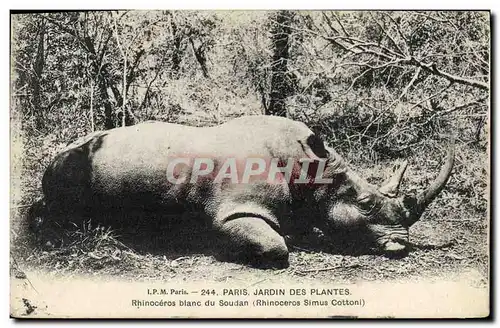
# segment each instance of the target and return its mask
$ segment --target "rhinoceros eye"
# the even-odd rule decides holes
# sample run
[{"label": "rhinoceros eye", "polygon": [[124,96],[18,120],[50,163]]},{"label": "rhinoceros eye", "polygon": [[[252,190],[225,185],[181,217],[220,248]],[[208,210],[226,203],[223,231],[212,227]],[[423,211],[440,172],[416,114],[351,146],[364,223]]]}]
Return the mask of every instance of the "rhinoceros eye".
[{"label": "rhinoceros eye", "polygon": [[374,206],[374,199],[372,195],[370,194],[362,194],[357,197],[357,201],[360,208],[366,211],[370,211]]},{"label": "rhinoceros eye", "polygon": [[371,194],[362,194],[357,197],[357,201],[361,203],[369,203],[372,201],[372,197]]}]

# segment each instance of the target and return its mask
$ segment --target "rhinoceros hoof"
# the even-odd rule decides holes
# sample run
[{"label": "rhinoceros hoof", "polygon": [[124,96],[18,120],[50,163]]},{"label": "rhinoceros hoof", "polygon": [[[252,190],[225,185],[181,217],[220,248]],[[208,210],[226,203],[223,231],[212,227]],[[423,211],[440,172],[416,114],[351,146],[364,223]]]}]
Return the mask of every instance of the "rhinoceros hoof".
[{"label": "rhinoceros hoof", "polygon": [[249,265],[253,267],[262,268],[275,268],[280,269],[289,267],[289,262],[288,249],[279,244],[273,247],[268,247],[264,250],[262,246],[246,247],[238,247],[236,248],[229,246],[223,254],[221,254],[221,260]]},{"label": "rhinoceros hoof", "polygon": [[265,251],[260,254],[256,255],[254,259],[248,262],[252,265],[261,268],[279,268],[277,269],[285,268],[289,266],[289,260],[288,249],[280,245],[275,246],[277,247],[273,247]]}]

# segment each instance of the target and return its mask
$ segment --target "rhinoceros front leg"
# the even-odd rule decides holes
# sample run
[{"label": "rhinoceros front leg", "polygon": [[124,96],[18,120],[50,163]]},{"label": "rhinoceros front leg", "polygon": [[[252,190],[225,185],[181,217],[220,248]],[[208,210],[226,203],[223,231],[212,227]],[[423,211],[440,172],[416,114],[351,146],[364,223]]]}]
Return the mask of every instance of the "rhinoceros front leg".
[{"label": "rhinoceros front leg", "polygon": [[267,223],[264,219],[259,217],[246,216],[231,219],[227,221],[218,228],[226,242],[222,244],[225,246],[223,254],[230,258],[229,260],[248,263],[255,266],[262,267],[266,267],[283,268],[288,266],[288,249],[282,236]]}]

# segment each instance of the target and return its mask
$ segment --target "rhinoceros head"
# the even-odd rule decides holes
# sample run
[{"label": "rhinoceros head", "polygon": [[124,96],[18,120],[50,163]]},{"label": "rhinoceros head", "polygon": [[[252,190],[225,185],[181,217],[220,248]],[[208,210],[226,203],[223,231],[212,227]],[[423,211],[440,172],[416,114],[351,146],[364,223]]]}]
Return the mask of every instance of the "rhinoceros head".
[{"label": "rhinoceros head", "polygon": [[407,162],[402,163],[391,178],[386,181],[382,186],[378,187],[369,183],[347,167],[344,172],[335,174],[335,182],[330,186],[322,191],[322,197],[325,201],[326,219],[326,230],[330,231],[342,228],[351,229],[355,227],[366,233],[367,242],[374,244],[377,248],[387,255],[404,255],[407,251],[409,227],[418,221],[425,209],[444,187],[451,173],[454,160],[454,147],[450,146],[445,163],[442,167],[438,176],[426,190],[416,196],[400,195],[398,190],[407,166]]}]

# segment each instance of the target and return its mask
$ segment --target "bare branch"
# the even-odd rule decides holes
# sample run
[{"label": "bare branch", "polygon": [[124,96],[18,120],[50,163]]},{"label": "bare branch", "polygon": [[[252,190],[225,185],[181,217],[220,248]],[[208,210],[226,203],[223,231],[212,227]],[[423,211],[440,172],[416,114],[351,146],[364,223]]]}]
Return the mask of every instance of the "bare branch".
[{"label": "bare branch", "polygon": [[459,76],[448,73],[438,69],[435,63],[430,63],[426,64],[418,60],[414,57],[411,57],[410,60],[404,62],[417,67],[420,67],[429,72],[433,74],[444,78],[451,82],[462,84],[475,87],[484,90],[489,90],[489,84],[485,82],[464,78]]},{"label": "bare branch", "polygon": [[429,17],[427,14],[424,19],[411,31],[409,38],[411,40],[414,34],[426,23],[429,18]]},{"label": "bare branch", "polygon": [[472,46],[470,48],[473,55],[484,65],[486,69],[489,68],[490,65],[489,62],[485,61]]},{"label": "bare branch", "polygon": [[146,91],[144,95],[144,97],[140,105],[139,106],[138,110],[141,110],[145,104],[149,95],[150,90],[152,86],[158,77],[161,71],[161,69],[163,66],[166,56],[166,52],[163,52],[161,60],[159,65],[157,65],[156,70],[154,77],[150,80],[147,86]]},{"label": "bare branch", "polygon": [[415,72],[414,76],[413,77],[406,87],[405,87],[403,91],[398,98],[399,99],[400,99],[406,95],[409,89],[410,89],[417,79],[421,71],[421,70],[420,66]]},{"label": "bare branch", "polygon": [[[380,48],[378,49],[382,50],[395,57],[405,58],[406,57],[402,53],[398,53],[393,50],[386,47],[382,45],[372,42],[368,42],[355,38],[351,37],[347,37],[340,36],[336,37],[342,40],[350,42],[352,44],[352,48],[360,47],[364,50],[366,51],[365,47],[371,46],[375,48]],[[386,54],[382,54],[386,57],[390,57],[390,56]],[[351,48],[347,50],[351,51]]]},{"label": "bare branch", "polygon": [[442,115],[448,114],[465,108],[476,105],[483,105],[483,102],[489,98],[489,96],[485,96],[477,100],[472,101],[455,107],[441,112]]},{"label": "bare branch", "polygon": [[[452,86],[453,83],[451,81],[448,85],[437,92],[428,97],[427,97],[415,104],[410,108],[410,111],[417,107],[418,107],[423,103],[428,101],[443,93]],[[429,108],[428,110],[430,110]]]},{"label": "bare branch", "polygon": [[326,14],[325,12],[322,12],[322,16],[323,16],[327,23],[327,24],[332,31],[337,34],[340,34],[337,29],[334,28],[330,19]]},{"label": "bare branch", "polygon": [[395,26],[398,33],[406,43],[408,41],[407,37],[403,34],[398,23],[397,23],[391,15],[386,12],[382,12],[383,15],[389,18],[389,19]]},{"label": "bare branch", "polygon": [[[417,69],[414,74],[414,75],[408,84],[404,89],[397,99],[396,99],[383,110],[386,111],[390,109],[391,108],[406,95],[408,91],[414,83],[418,77],[421,71],[421,68],[417,68]],[[397,121],[399,122],[400,118],[400,114],[399,113]]]},{"label": "bare branch", "polygon": [[398,50],[399,51],[401,56],[405,56],[405,53],[395,40],[389,33],[380,23],[376,18],[374,20],[377,25],[378,25],[385,35],[386,36],[387,36],[392,43]]},{"label": "bare branch", "polygon": [[353,80],[348,88],[343,94],[347,94],[353,87],[357,80],[364,76],[367,72],[372,71],[372,69],[370,68],[368,68],[355,78]]},{"label": "bare branch", "polygon": [[[433,21],[441,23],[449,23],[449,20],[447,19],[439,19],[433,16],[427,12],[415,12],[416,15],[424,16],[427,19],[433,20]],[[439,15],[439,12],[436,12],[437,15]]]},{"label": "bare branch", "polygon": [[335,19],[339,25],[346,36],[350,37],[350,35],[346,30],[341,22],[341,21],[338,16],[337,16],[335,12],[332,12],[332,15]]},{"label": "bare branch", "polygon": [[399,63],[403,62],[403,59],[394,59],[396,60],[389,61],[377,66],[371,65],[368,63],[371,61],[359,62],[349,62],[343,63],[338,65],[338,67],[349,66],[358,66],[367,67],[374,70],[382,69],[393,66],[396,67]]},{"label": "bare branch", "polygon": [[58,21],[51,18],[47,15],[42,15],[43,18],[51,23],[61,30],[71,35],[86,49],[87,49],[87,47],[76,32]]},{"label": "bare branch", "polygon": [[[371,42],[364,41],[357,38],[339,35],[335,36],[324,35],[317,32],[306,29],[302,30],[322,38],[339,47],[345,51],[358,55],[363,54],[367,54],[372,55],[384,61],[384,64],[377,66],[370,65],[365,63],[358,65],[369,67],[372,69],[378,69],[397,64],[411,65],[422,69],[432,74],[446,79],[451,82],[470,86],[484,90],[489,90],[489,83],[459,76],[444,71],[438,68],[435,63],[425,63],[412,56],[410,57],[403,55],[402,50],[399,48],[400,53],[381,45]],[[424,17],[431,17],[426,12]],[[387,32],[384,29],[384,32],[387,36]],[[395,40],[393,43],[396,45]]]}]

